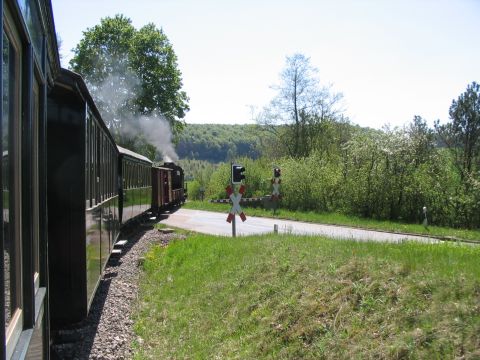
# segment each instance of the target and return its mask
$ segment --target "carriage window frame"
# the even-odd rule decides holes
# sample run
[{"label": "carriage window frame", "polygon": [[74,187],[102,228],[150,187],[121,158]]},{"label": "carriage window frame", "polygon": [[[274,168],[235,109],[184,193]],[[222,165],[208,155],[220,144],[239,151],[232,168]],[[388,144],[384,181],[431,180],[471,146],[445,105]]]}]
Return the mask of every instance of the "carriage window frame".
[{"label": "carriage window frame", "polygon": [[111,197],[110,188],[111,170],[110,165],[110,144],[107,136],[106,151],[106,167],[107,171],[106,188],[107,199],[109,199]]},{"label": "carriage window frame", "polygon": [[106,135],[103,131],[102,134],[102,139],[103,143],[102,150],[102,156],[103,166],[102,164],[103,170],[103,177],[102,181],[103,187],[103,199],[104,201],[108,199],[107,183],[108,179],[107,155],[107,139]]},{"label": "carriage window frame", "polygon": [[32,237],[33,245],[32,253],[33,259],[33,267],[34,293],[36,294],[40,286],[40,225],[39,221],[40,217],[40,186],[39,182],[40,178],[40,166],[39,162],[40,144],[40,98],[41,94],[40,83],[41,83],[35,71],[34,73],[32,92],[32,104],[33,106],[32,113],[32,179],[35,179],[32,185],[32,203],[33,207],[32,211],[33,215],[33,219],[32,223],[33,227]]},{"label": "carriage window frame", "polygon": [[[23,327],[22,264],[21,200],[21,166],[20,162],[21,156],[22,90],[22,71],[23,59],[22,42],[9,8],[4,5],[4,16],[2,24],[2,35],[9,41],[9,60],[8,83],[9,108],[7,124],[9,141],[8,147],[9,197],[9,221],[12,225],[9,234],[10,239],[14,244],[13,252],[15,279],[14,284],[10,284],[10,290],[14,295],[15,307],[10,315],[10,320],[5,329],[5,341],[7,358],[10,358],[18,341]],[[13,117],[17,122],[15,127],[10,121]]]},{"label": "carriage window frame", "polygon": [[124,176],[125,180],[125,189],[129,189],[129,169],[127,164],[124,159],[122,160],[125,170]]},{"label": "carriage window frame", "polygon": [[112,194],[111,188],[112,170],[111,151],[111,146],[110,142],[108,142],[107,153],[107,159],[108,177],[107,188],[108,198],[111,198]]},{"label": "carriage window frame", "polygon": [[95,195],[96,200],[94,205],[98,205],[101,201],[100,196],[101,187],[100,182],[101,175],[100,170],[100,135],[99,126],[97,122],[97,119],[95,119],[95,135],[94,139],[95,143],[95,175],[96,173],[95,184],[96,188]]},{"label": "carriage window frame", "polygon": [[99,180],[98,181],[98,203],[102,203],[102,150],[102,141],[101,132],[99,131],[98,124],[97,125],[97,145],[98,149],[97,158],[97,165],[98,173],[97,175]]},{"label": "carriage window frame", "polygon": [[96,180],[97,176],[96,165],[96,128],[94,118],[92,118],[91,147],[91,152],[92,184],[92,195],[91,193],[92,202],[91,207],[95,207],[97,200],[97,184]]},{"label": "carriage window frame", "polygon": [[141,187],[140,176],[139,172],[140,168],[138,163],[136,163],[135,166],[135,171],[136,183],[136,187],[139,188]]},{"label": "carriage window frame", "polygon": [[125,164],[127,175],[127,189],[130,189],[131,187],[131,176],[130,165],[124,158]]},{"label": "carriage window frame", "polygon": [[90,195],[90,184],[91,180],[90,167],[90,129],[91,115],[87,108],[86,114],[87,114],[85,126],[85,188],[86,208],[90,208],[91,204]]},{"label": "carriage window frame", "polygon": [[105,158],[104,160],[105,152],[105,137],[103,131],[100,131],[100,200],[102,203],[105,199]]}]

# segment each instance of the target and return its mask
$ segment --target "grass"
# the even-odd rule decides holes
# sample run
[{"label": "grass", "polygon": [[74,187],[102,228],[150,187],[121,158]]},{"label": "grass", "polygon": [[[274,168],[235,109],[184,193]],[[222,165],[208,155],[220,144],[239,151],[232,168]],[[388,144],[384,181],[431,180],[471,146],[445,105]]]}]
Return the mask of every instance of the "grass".
[{"label": "grass", "polygon": [[330,240],[325,238],[264,235],[236,239],[193,234],[188,240],[172,242],[167,248],[153,247],[146,257],[134,327],[138,337],[134,345],[136,359],[261,359],[438,358],[479,358],[480,353],[480,248],[449,244],[431,245],[412,243],[396,244],[362,243]]},{"label": "grass", "polygon": [[[338,225],[400,233],[404,233],[426,235],[447,239],[459,239],[480,242],[480,230],[473,230],[450,228],[435,226],[429,226],[426,228],[420,224],[410,224],[398,222],[385,221],[363,218],[336,213],[325,213],[293,211],[282,209],[277,210],[274,217],[273,210],[267,210],[260,208],[246,207],[242,205],[245,210],[247,216],[272,217],[283,219],[293,220],[316,223]],[[189,209],[204,210],[220,212],[227,212],[230,208],[230,204],[221,204],[198,201],[188,201],[183,207]]]}]

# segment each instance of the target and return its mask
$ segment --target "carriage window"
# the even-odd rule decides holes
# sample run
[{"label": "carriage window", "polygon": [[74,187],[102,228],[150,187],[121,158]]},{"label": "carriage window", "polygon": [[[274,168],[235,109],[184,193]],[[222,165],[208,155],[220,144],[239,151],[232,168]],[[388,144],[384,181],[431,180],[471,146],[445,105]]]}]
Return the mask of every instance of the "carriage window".
[{"label": "carriage window", "polygon": [[102,130],[99,126],[100,142],[100,156],[99,160],[100,170],[100,201],[104,201],[105,197],[103,196],[105,195],[104,188],[105,173],[104,160],[104,135]]},{"label": "carriage window", "polygon": [[132,187],[135,188],[137,187],[136,174],[136,168],[135,164],[133,164],[131,165],[132,169]]},{"label": "carriage window", "polygon": [[125,189],[128,189],[130,184],[129,183],[129,171],[128,164],[123,160],[122,162],[125,170],[124,175],[125,185]]},{"label": "carriage window", "polygon": [[32,145],[32,166],[33,164],[32,174],[33,184],[32,182],[33,196],[32,203],[33,207],[32,211],[33,215],[33,272],[35,292],[39,287],[40,261],[39,246],[40,240],[39,217],[40,212],[39,211],[39,163],[38,159],[39,149],[39,114],[40,108],[39,104],[40,98],[38,81],[35,78],[33,85],[33,115],[32,134],[33,138]]},{"label": "carriage window", "polygon": [[106,155],[107,167],[107,197],[110,198],[111,196],[111,151],[110,144],[111,143],[107,142],[107,151]]},{"label": "carriage window", "polygon": [[20,41],[13,28],[9,26],[10,21],[6,20],[3,33],[2,70],[3,109],[2,114],[2,160],[1,164],[2,180],[2,204],[3,236],[4,246],[3,250],[4,272],[4,285],[5,303],[4,310],[6,333],[7,357],[11,353],[21,331],[22,324],[21,299],[21,262],[20,205],[19,187],[21,183],[20,166],[20,89],[21,80],[20,73],[21,55],[20,50]]},{"label": "carriage window", "polygon": [[142,167],[139,163],[137,166],[138,185],[140,187],[144,186],[143,185],[142,172]]},{"label": "carriage window", "polygon": [[122,179],[121,179],[123,183],[119,185],[123,186],[122,187],[122,189],[125,189],[126,187],[126,172],[125,163],[122,161],[121,165],[122,169]]},{"label": "carriage window", "polygon": [[7,326],[11,319],[12,312],[11,289],[11,273],[12,267],[15,268],[14,263],[14,259],[11,259],[13,253],[11,237],[10,218],[10,190],[11,188],[9,158],[10,129],[9,125],[10,123],[9,119],[11,115],[12,105],[15,90],[13,84],[15,83],[9,79],[14,77],[14,70],[11,57],[12,50],[8,39],[4,32],[3,37],[3,103],[2,126],[2,181],[3,203],[3,227],[4,249],[5,288],[5,319]]},{"label": "carriage window", "polygon": [[26,24],[31,37],[33,45],[38,57],[40,57],[42,53],[42,43],[43,33],[39,14],[39,10],[35,0],[19,0],[17,1],[25,19],[26,19]]},{"label": "carriage window", "polygon": [[103,144],[102,149],[102,163],[103,173],[102,186],[103,200],[107,200],[107,184],[108,178],[107,157],[107,140],[106,136],[103,132],[102,135],[102,140]]},{"label": "carriage window", "polygon": [[94,122],[92,118],[92,122],[91,143],[91,166],[92,170],[91,174],[92,176],[91,180],[92,186],[92,193],[91,195],[92,199],[92,203],[91,205],[92,207],[96,205],[97,188],[97,184],[96,180],[97,176],[96,161],[96,128]]},{"label": "carriage window", "polygon": [[118,160],[115,155],[115,150],[116,149],[112,148],[112,153],[113,169],[113,173],[114,177],[112,180],[114,196],[118,193],[117,187],[118,181],[116,176],[114,175],[117,174],[118,169],[116,168],[118,167],[117,162]]},{"label": "carriage window", "polygon": [[136,163],[134,166],[135,176],[134,174],[135,178],[135,187],[138,188],[139,186],[139,181],[138,170],[138,166]]},{"label": "carriage window", "polygon": [[132,164],[133,176],[133,187],[136,188],[138,187],[137,172],[137,168],[136,164]]},{"label": "carriage window", "polygon": [[90,161],[89,163],[90,155],[90,124],[91,120],[90,113],[87,114],[86,129],[86,146],[85,161],[86,173],[85,171],[86,177],[85,186],[86,204],[87,209],[91,206],[90,203]]},{"label": "carriage window", "polygon": [[113,172],[112,163],[113,165],[112,156],[112,151],[111,144],[109,144],[108,151],[108,160],[109,172],[109,176],[108,187],[109,197],[111,197],[113,192],[112,187]]},{"label": "carriage window", "polygon": [[102,133],[100,132],[98,127],[97,126],[98,138],[97,136],[98,146],[98,155],[97,159],[98,175],[97,175],[99,179],[98,186],[98,202],[101,203],[103,194],[102,193],[103,188],[102,187],[103,170],[102,167]]},{"label": "carriage window", "polygon": [[96,176],[95,172],[94,159],[95,153],[94,122],[93,118],[91,118],[90,127],[89,142],[90,140],[90,160],[89,158],[90,166],[90,207],[93,207],[95,203],[95,188],[96,190],[95,183]]},{"label": "carriage window", "polygon": [[134,188],[135,187],[134,170],[134,166],[133,164],[129,164],[129,168],[130,172],[129,176],[130,188]]},{"label": "carriage window", "polygon": [[97,123],[95,123],[95,139],[94,137],[95,145],[95,171],[96,175],[95,182],[96,189],[95,196],[96,200],[95,201],[95,205],[99,204],[100,200],[100,175],[101,177],[100,170],[100,134],[99,129]]},{"label": "carriage window", "polygon": [[129,165],[126,161],[125,163],[125,167],[127,170],[127,189],[130,189],[131,185],[130,176],[131,171],[130,170],[130,163]]}]

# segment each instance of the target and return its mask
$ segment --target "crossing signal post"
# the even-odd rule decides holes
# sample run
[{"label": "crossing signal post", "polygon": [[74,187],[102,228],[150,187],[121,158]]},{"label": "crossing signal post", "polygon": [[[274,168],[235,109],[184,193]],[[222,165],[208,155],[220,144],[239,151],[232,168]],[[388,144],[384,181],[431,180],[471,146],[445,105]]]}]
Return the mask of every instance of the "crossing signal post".
[{"label": "crossing signal post", "polygon": [[278,207],[278,201],[279,201],[281,197],[280,192],[280,188],[281,178],[280,180],[281,174],[281,169],[278,167],[274,167],[273,171],[272,186],[272,190],[271,201],[273,202],[273,206],[274,214],[275,215],[277,207]]},{"label": "crossing signal post", "polygon": [[[231,200],[233,205],[230,213],[227,219],[227,223],[231,221],[232,225],[232,237],[236,237],[236,229],[235,212],[238,212],[243,222],[247,219],[241,210],[239,204],[240,200],[245,190],[245,186],[241,183],[245,178],[244,171],[245,173],[245,168],[239,164],[235,164],[231,163],[231,186],[227,187],[227,193]],[[239,194],[235,195],[234,191],[235,187],[234,185],[241,185],[240,188]]]}]

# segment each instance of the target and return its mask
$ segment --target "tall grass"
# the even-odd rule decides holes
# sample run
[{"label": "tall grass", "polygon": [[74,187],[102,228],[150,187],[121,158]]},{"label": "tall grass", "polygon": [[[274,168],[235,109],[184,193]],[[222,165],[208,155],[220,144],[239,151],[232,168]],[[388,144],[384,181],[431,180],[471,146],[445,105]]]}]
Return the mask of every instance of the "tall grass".
[{"label": "tall grass", "polygon": [[175,242],[166,248],[154,247],[146,257],[138,309],[135,321],[135,330],[139,337],[135,345],[135,359],[186,358],[208,359],[215,358],[243,359],[356,358],[446,358],[479,356],[480,326],[480,248],[448,245],[358,243],[350,241],[334,241],[323,238],[267,235],[234,239],[201,235],[196,235],[184,241]]}]

